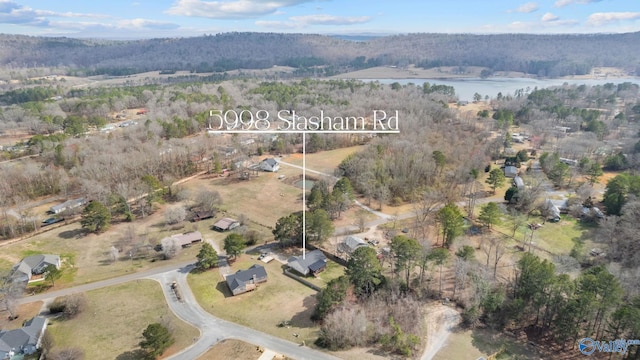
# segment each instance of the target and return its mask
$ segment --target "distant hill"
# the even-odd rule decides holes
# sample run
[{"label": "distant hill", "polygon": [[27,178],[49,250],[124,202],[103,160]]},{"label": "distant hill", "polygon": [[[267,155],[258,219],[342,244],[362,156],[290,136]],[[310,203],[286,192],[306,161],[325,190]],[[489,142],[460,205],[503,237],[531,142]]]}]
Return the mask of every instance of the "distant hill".
[{"label": "distant hill", "polygon": [[84,75],[101,74],[121,75],[156,70],[187,70],[196,72],[225,71],[242,68],[251,69],[266,68],[275,65],[291,66],[301,69],[320,66],[338,71],[345,71],[383,65],[403,66],[413,64],[427,68],[441,66],[479,66],[487,68],[487,76],[493,71],[519,71],[547,77],[585,74],[594,66],[620,67],[640,74],[640,33],[612,34],[539,35],[521,34],[480,35],[464,34],[410,34],[358,39],[306,34],[250,33],[225,33],[199,37],[154,39],[123,41],[0,35],[0,65],[10,65],[15,67],[62,66],[78,70]]}]

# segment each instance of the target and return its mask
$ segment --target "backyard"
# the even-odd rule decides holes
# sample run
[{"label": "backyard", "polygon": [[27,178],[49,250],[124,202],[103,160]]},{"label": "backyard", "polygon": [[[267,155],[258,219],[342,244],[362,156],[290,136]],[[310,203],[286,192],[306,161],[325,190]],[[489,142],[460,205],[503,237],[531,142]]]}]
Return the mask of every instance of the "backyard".
[{"label": "backyard", "polygon": [[[284,275],[282,271],[282,264],[277,261],[272,261],[267,264],[254,260],[249,255],[242,255],[232,265],[232,271],[243,270],[254,264],[263,265],[267,271],[268,279],[266,283],[260,284],[255,291],[232,296],[224,280],[219,271],[215,269],[202,273],[189,273],[188,280],[196,298],[202,307],[213,315],[287,340],[300,342],[304,341],[308,345],[312,344],[318,336],[319,327],[310,318],[316,305],[315,291]],[[285,326],[277,326],[284,322],[290,322]],[[294,337],[294,333],[300,336]]]}]

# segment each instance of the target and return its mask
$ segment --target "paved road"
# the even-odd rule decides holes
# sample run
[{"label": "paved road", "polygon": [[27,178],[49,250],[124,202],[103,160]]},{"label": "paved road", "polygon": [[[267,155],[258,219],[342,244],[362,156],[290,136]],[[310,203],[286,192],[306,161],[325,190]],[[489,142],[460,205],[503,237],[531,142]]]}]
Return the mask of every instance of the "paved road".
[{"label": "paved road", "polygon": [[[235,338],[285,355],[290,358],[297,359],[328,360],[337,358],[319,351],[254,330],[240,325],[217,318],[205,311],[196,301],[186,279],[188,271],[193,267],[189,266],[184,268],[153,275],[148,277],[160,282],[168,304],[171,310],[180,318],[186,322],[192,324],[200,330],[201,335],[196,342],[179,353],[167,358],[174,360],[192,360],[203,354],[212,346],[225,338]],[[177,282],[183,298],[183,302],[178,301],[175,295],[169,286],[173,281]]]},{"label": "paved road", "polygon": [[56,297],[69,295],[88,291],[110,286],[116,285],[135,280],[148,277],[177,269],[182,269],[192,264],[194,261],[184,261],[182,262],[164,266],[148,270],[101,281],[94,282],[65,289],[43,293],[31,296],[24,297],[18,300],[18,304],[25,304],[40,301],[45,301]]},{"label": "paved road", "polygon": [[[235,338],[270,349],[294,359],[338,359],[327,354],[236,324],[215,317],[202,309],[195,299],[186,279],[188,273],[193,267],[193,261],[187,261],[170,265],[79,286],[25,297],[19,300],[18,304],[25,304],[40,301],[50,301],[56,297],[74,294],[120,284],[134,280],[146,278],[158,281],[162,288],[169,307],[178,317],[199,329],[201,334],[197,341],[181,352],[169,358],[176,360],[193,360],[205,352],[213,345],[226,338]],[[179,302],[168,285],[175,279],[178,283],[185,302]]]}]

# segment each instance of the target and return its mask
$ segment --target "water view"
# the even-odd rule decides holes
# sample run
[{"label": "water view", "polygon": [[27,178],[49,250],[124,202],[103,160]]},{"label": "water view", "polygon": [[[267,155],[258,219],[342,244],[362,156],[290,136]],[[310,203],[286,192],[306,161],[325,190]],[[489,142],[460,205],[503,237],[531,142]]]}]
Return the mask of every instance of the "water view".
[{"label": "water view", "polygon": [[490,78],[486,79],[476,78],[463,78],[459,79],[360,79],[363,81],[378,81],[384,84],[389,84],[397,82],[403,85],[411,83],[418,85],[428,82],[431,84],[453,86],[460,101],[472,101],[475,93],[480,94],[483,98],[488,95],[491,98],[495,98],[500,91],[505,96],[509,95],[513,96],[517,90],[522,89],[531,91],[536,88],[544,88],[554,86],[559,86],[564,84],[575,85],[579,85],[583,84],[592,86],[610,83],[617,84],[627,82],[635,83],[640,85],[640,78],[621,78],[599,79],[546,79],[524,78]]}]

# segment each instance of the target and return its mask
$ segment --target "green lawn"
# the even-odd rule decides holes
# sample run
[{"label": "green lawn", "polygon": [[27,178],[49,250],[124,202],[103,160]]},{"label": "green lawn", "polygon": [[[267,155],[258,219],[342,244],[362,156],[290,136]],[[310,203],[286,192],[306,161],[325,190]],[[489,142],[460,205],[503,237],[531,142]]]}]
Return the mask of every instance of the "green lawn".
[{"label": "green lawn", "polygon": [[155,322],[160,322],[171,330],[176,342],[166,353],[175,352],[190,345],[195,337],[199,336],[199,331],[176,317],[169,309],[161,289],[160,284],[152,280],[138,280],[123,284],[87,292],[87,307],[79,316],[70,320],[63,320],[53,319],[47,329],[52,333],[56,348],[79,347],[85,352],[85,358],[95,360],[101,359],[110,360],[122,354],[128,353],[132,356],[142,338],[141,334],[148,325]]},{"label": "green lawn", "polygon": [[[345,158],[351,154],[364,150],[366,146],[353,146],[351,147],[343,148],[306,154],[306,167],[313,170],[331,174]],[[291,156],[283,158],[283,161],[302,166],[302,155],[295,154]]]},{"label": "green lawn", "polygon": [[[593,238],[593,231],[596,229],[597,225],[593,223],[583,223],[570,216],[565,214],[560,221],[556,223],[548,222],[544,223],[541,228],[534,231],[533,236],[533,242],[538,246],[551,252],[556,255],[568,255],[573,247],[574,243],[573,239],[588,239]],[[526,225],[520,228],[516,232],[515,238],[521,243],[525,237],[528,241],[532,232]],[[513,232],[507,219],[500,225],[496,226],[496,229],[509,235],[510,236]],[[527,223],[538,223],[542,224],[542,219],[537,217],[531,217]]]},{"label": "green lawn", "polygon": [[[260,285],[257,290],[232,297],[225,282],[217,269],[202,273],[189,274],[188,279],[192,290],[201,306],[215,316],[234,322],[292,341],[305,341],[308,346],[317,338],[319,327],[309,319],[316,305],[315,291],[284,275],[282,271],[282,264],[276,261],[265,264],[253,259],[247,255],[243,255],[231,265],[234,271],[243,270],[254,264],[259,264],[265,266],[268,276],[268,281]],[[292,322],[290,328],[276,326],[283,320]],[[298,338],[292,337],[293,332],[299,334]]]},{"label": "green lawn", "polygon": [[328,282],[334,279],[339,277],[345,273],[345,268],[337,263],[331,260],[327,260],[327,268],[316,277],[311,276],[303,278],[304,279],[321,288],[324,288]]},{"label": "green lawn", "polygon": [[500,352],[497,358],[502,360],[517,359],[541,359],[540,354],[534,349],[502,334],[488,329],[475,329],[454,332],[448,337],[446,345],[434,356],[433,360],[464,359],[476,359],[482,356],[488,359],[490,355],[497,355],[496,353]]}]

